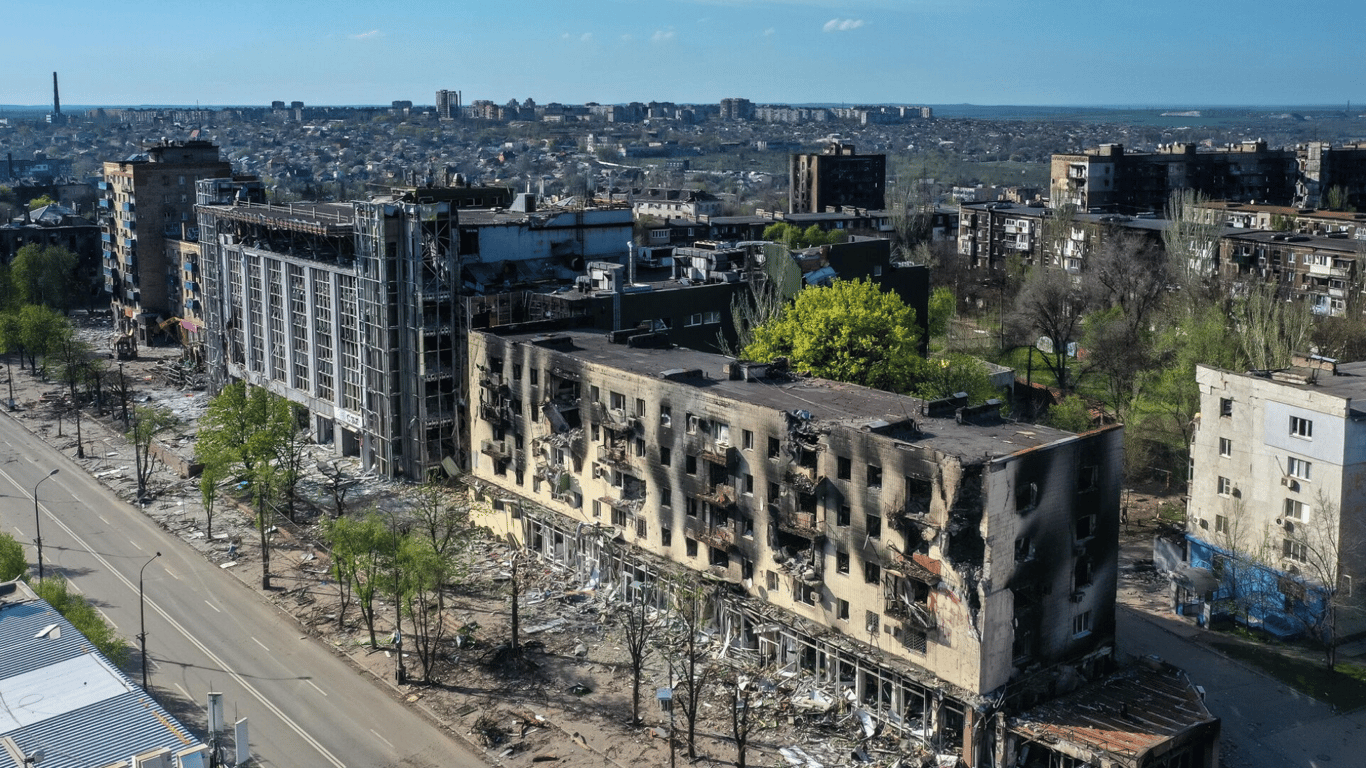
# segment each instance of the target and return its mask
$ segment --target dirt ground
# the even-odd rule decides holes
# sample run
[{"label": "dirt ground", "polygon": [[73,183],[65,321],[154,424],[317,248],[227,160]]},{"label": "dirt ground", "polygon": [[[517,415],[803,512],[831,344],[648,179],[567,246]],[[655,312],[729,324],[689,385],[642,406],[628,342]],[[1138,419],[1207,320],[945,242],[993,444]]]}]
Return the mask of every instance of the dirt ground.
[{"label": "dirt ground", "polygon": [[[207,535],[197,480],[177,477],[162,467],[152,480],[154,496],[143,511],[304,625],[317,638],[373,678],[382,691],[399,698],[483,752],[490,766],[656,766],[669,764],[668,717],[655,702],[655,689],[667,685],[668,672],[661,654],[651,654],[641,692],[643,727],[629,728],[631,676],[608,585],[592,590],[568,582],[569,574],[544,563],[531,565],[520,606],[526,662],[515,666],[489,662],[509,634],[509,550],[501,543],[483,540],[474,544],[469,579],[451,598],[447,619],[450,628],[472,627],[471,642],[449,656],[438,685],[396,685],[392,639],[393,605],[379,603],[375,649],[354,608],[338,624],[338,589],[328,578],[327,551],[318,544],[316,525],[279,522],[272,536],[272,591],[260,590],[260,555],[251,511],[220,500],[211,535]],[[918,745],[878,735],[866,738],[857,712],[838,696],[828,712],[800,712],[793,701],[808,691],[799,679],[765,672],[757,676],[749,764],[759,766],[898,765],[902,768],[936,764],[936,756],[918,751]],[[171,450],[188,457],[193,452],[194,424],[208,401],[199,381],[181,361],[179,347],[141,348],[138,360],[124,362],[123,372],[132,382],[134,402],[173,409],[182,422],[163,437]],[[1151,545],[1161,505],[1183,503],[1159,486],[1126,491],[1127,523],[1122,534],[1120,601],[1147,610],[1165,610],[1166,584],[1152,568]],[[119,410],[110,400],[103,408],[88,406],[81,424],[85,469],[130,503],[137,497],[132,452],[122,435]],[[10,415],[71,457],[76,453],[74,425],[61,385],[14,367],[12,381],[19,410]],[[730,697],[718,687],[702,705],[696,765],[733,765],[736,750],[730,739]],[[338,461],[342,471],[358,481],[346,502],[349,510],[405,505],[404,487],[360,471],[353,459]],[[329,446],[317,446],[303,485],[305,494],[327,507],[326,481],[315,462],[335,460]],[[101,353],[108,351],[109,321],[77,322],[83,336]],[[678,762],[688,763],[681,737],[684,721],[680,713],[675,720],[680,736]],[[414,674],[418,660],[405,652],[405,666]]]}]

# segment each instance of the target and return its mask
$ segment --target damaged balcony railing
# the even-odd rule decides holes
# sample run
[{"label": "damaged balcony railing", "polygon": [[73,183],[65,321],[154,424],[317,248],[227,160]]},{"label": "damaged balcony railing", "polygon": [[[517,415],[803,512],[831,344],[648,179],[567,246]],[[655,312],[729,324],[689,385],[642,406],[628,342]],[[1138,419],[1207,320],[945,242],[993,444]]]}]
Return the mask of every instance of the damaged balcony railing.
[{"label": "damaged balcony railing", "polygon": [[[826,535],[823,522],[817,511],[786,505],[777,505],[777,525],[780,530],[810,539],[823,539]],[[770,513],[774,508],[770,507]]]},{"label": "damaged balcony railing", "polygon": [[736,505],[737,498],[736,489],[729,484],[719,483],[713,485],[708,491],[698,494],[697,498],[701,500],[722,508],[730,508]]},{"label": "damaged balcony railing", "polygon": [[495,440],[482,440],[480,447],[481,453],[488,455],[496,459],[512,459],[512,448],[508,445],[507,441]]},{"label": "damaged balcony railing", "polygon": [[734,529],[724,526],[702,526],[694,531],[694,538],[710,546],[727,552],[735,550],[736,540]]},{"label": "damaged balcony railing", "polygon": [[702,446],[698,456],[703,460],[724,467],[731,467],[737,456],[736,450],[731,446],[718,443]]},{"label": "damaged balcony railing", "polygon": [[633,431],[639,424],[639,418],[627,414],[624,410],[617,408],[610,408],[599,402],[594,402],[592,408],[593,419],[607,429],[617,431]]}]

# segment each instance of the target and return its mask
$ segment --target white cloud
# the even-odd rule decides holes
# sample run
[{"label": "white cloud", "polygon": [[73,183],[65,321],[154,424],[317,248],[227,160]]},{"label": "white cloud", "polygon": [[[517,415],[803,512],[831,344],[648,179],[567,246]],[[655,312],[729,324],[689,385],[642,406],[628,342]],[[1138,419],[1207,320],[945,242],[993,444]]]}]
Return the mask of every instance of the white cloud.
[{"label": "white cloud", "polygon": [[579,36],[580,42],[586,43],[591,42],[593,38],[593,34],[590,32],[586,32]]},{"label": "white cloud", "polygon": [[381,32],[376,29],[357,34],[353,34],[349,36],[351,39],[360,40],[364,40],[374,38],[380,36]]},{"label": "white cloud", "polygon": [[630,34],[624,34],[619,38],[624,42],[630,42],[633,40],[633,36]]},{"label": "white cloud", "polygon": [[673,39],[676,34],[672,29],[669,30],[656,30],[651,38],[652,42],[659,43],[668,41]]},{"label": "white cloud", "polygon": [[824,32],[837,32],[849,31],[860,28],[865,25],[865,21],[861,19],[845,19],[835,18],[825,23],[822,28]]},{"label": "white cloud", "polygon": [[767,37],[773,36],[777,34],[776,29],[772,27],[770,27],[762,31],[762,36]]}]

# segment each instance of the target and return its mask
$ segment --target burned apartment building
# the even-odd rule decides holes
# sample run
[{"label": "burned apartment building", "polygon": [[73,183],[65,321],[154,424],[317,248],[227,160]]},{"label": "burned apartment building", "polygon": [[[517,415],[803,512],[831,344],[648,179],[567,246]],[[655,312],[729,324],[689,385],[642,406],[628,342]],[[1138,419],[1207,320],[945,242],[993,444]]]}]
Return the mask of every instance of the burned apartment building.
[{"label": "burned apartment building", "polygon": [[1104,144],[1081,153],[1052,155],[1051,164],[1051,202],[1054,207],[1071,205],[1085,211],[1132,213],[1163,211],[1172,192],[1191,188],[1209,199],[1314,208],[1323,205],[1336,193],[1340,207],[1361,206],[1366,199],[1366,142],[1334,148],[1326,142],[1312,142],[1291,148],[1272,149],[1261,139],[1207,149],[1191,143],[1160,144],[1156,152],[1126,151],[1122,144]]},{"label": "burned apartment building", "polygon": [[1069,213],[1065,216],[1040,204],[1022,204],[1006,202],[962,203],[958,220],[958,252],[971,268],[1001,273],[1014,259],[1028,266],[1049,266],[1079,275],[1086,267],[1090,256],[1109,238],[1128,235],[1152,247],[1163,248],[1163,232],[1169,225],[1168,220],[1151,217],[1134,217],[1117,214]]},{"label": "burned apartment building", "polygon": [[882,154],[857,154],[854,145],[835,142],[829,145],[820,153],[798,153],[790,156],[789,213],[823,213],[831,208],[838,209],[844,206],[873,210],[886,208],[886,156]]},{"label": "burned apartment building", "polygon": [[[843,696],[895,733],[974,766],[1124,765],[1212,766],[1218,727],[1179,673],[1165,672],[1182,703],[1147,721],[1093,723],[1083,706],[1035,709],[1063,694],[1102,685],[1113,664],[1122,432],[1117,426],[1079,435],[1001,420],[998,402],[968,408],[965,397],[928,402],[862,387],[792,375],[780,361],[762,365],[661,345],[657,335],[564,329],[546,333],[517,329],[469,334],[472,485],[496,507],[483,521],[492,531],[573,569],[583,583],[658,583],[680,578],[707,586],[713,612],[707,632],[725,655],[813,677],[831,697]],[[1130,705],[1157,700],[1135,695]]]}]

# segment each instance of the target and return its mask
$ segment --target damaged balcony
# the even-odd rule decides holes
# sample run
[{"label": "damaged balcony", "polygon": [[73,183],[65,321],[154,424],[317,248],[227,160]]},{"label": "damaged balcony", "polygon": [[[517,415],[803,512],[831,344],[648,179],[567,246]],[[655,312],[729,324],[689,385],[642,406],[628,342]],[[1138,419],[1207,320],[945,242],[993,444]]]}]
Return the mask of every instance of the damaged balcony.
[{"label": "damaged balcony", "polygon": [[817,473],[816,466],[794,465],[789,467],[784,476],[784,482],[790,487],[803,494],[814,494],[818,486],[826,479]]},{"label": "damaged balcony", "polygon": [[501,440],[482,440],[480,446],[481,453],[500,460],[508,460],[513,458],[513,453],[512,448],[507,441]]},{"label": "damaged balcony", "polygon": [[729,468],[733,466],[737,458],[737,453],[734,447],[719,443],[701,446],[698,455],[703,460],[720,467]]},{"label": "damaged balcony", "polygon": [[630,468],[627,449],[624,444],[618,443],[616,444],[600,444],[597,449],[597,459],[599,463],[616,468]]},{"label": "damaged balcony", "polygon": [[486,421],[495,424],[512,424],[512,416],[510,406],[504,401],[500,400],[496,401],[482,401],[480,404],[480,417]]},{"label": "damaged balcony", "polygon": [[622,409],[610,408],[599,402],[595,402],[592,406],[592,412],[593,420],[598,423],[605,429],[620,432],[635,432],[641,423],[637,417],[629,415]]},{"label": "damaged balcony", "polygon": [[710,489],[697,495],[697,498],[720,508],[732,508],[736,506],[737,494],[733,486],[723,483],[712,484]]},{"label": "damaged balcony", "polygon": [[929,604],[932,583],[937,583],[938,578],[927,572],[924,574],[934,581],[926,581],[916,576],[905,576],[890,572],[884,578],[884,615],[901,620],[906,627],[922,633],[933,630],[937,625],[935,616]]},{"label": "damaged balcony", "polygon": [[826,536],[824,522],[821,517],[813,494],[800,494],[795,502],[784,499],[784,503],[770,505],[769,511],[780,531],[813,541],[823,540]]},{"label": "damaged balcony", "polygon": [[694,538],[711,547],[728,552],[736,551],[736,536],[734,530],[728,526],[698,526],[692,533]]}]

